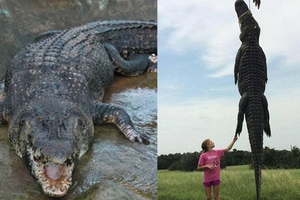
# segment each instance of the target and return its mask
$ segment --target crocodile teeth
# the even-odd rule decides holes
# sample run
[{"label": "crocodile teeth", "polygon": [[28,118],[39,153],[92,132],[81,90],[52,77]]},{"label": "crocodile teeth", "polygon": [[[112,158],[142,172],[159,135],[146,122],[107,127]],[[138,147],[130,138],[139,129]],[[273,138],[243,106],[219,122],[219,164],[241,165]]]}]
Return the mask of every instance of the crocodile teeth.
[{"label": "crocodile teeth", "polygon": [[72,183],[72,172],[74,167],[74,163],[66,164],[61,165],[50,162],[43,164],[41,160],[37,159],[35,159],[33,151],[30,147],[28,150],[28,152],[30,156],[31,171],[34,176],[37,180],[37,182],[41,185],[43,190],[47,195],[55,197],[60,197],[64,196],[67,192]]}]

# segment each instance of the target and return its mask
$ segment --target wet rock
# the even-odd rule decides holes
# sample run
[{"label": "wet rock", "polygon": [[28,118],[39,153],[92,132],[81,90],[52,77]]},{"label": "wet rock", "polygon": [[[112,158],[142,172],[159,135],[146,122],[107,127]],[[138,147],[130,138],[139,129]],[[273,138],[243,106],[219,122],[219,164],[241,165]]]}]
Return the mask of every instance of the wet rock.
[{"label": "wet rock", "polygon": [[90,188],[90,189],[79,196],[76,200],[96,199],[115,200],[131,200],[135,197],[133,197],[126,193],[122,188],[112,184],[104,183],[98,183]]}]

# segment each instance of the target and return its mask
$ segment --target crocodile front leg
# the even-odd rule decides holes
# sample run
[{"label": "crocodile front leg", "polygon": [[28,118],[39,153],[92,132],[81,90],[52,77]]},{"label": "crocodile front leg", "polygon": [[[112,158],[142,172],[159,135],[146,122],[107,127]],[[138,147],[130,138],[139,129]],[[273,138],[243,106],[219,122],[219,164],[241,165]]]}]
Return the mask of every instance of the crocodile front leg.
[{"label": "crocodile front leg", "polygon": [[235,136],[240,135],[240,134],[242,131],[242,127],[244,119],[244,117],[246,110],[248,106],[249,101],[249,97],[247,93],[245,91],[242,96],[240,100],[239,105],[238,118],[237,116],[238,120],[236,130]]},{"label": "crocodile front leg", "polygon": [[138,54],[134,56],[131,60],[127,60],[123,59],[116,48],[112,45],[108,43],[105,43],[104,46],[115,68],[115,71],[121,74],[128,76],[138,76],[146,72],[148,68],[149,64],[149,54]]},{"label": "crocodile front leg", "polygon": [[264,94],[263,96],[262,94],[262,100],[264,115],[264,130],[267,136],[270,137],[271,135],[271,131],[269,121],[269,117],[270,119],[269,115],[268,104],[267,99]]},{"label": "crocodile front leg", "polygon": [[138,133],[137,131],[134,127],[129,115],[127,114],[125,110],[119,107],[112,105],[104,103],[95,103],[94,102],[92,115],[94,124],[111,123],[115,124],[119,129],[125,136],[127,138],[131,141],[134,142],[136,141],[147,145],[151,142],[149,142],[149,137],[143,134]]},{"label": "crocodile front leg", "polygon": [[153,54],[152,54],[148,57],[149,61],[149,64],[147,72],[157,72],[157,55]]}]

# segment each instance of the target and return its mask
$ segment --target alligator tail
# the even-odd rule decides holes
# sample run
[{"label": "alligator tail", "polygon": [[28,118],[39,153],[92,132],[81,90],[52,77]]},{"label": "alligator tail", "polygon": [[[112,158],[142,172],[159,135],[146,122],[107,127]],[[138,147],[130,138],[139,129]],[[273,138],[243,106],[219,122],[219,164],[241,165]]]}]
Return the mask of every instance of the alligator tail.
[{"label": "alligator tail", "polygon": [[[43,33],[34,40],[35,44],[33,44],[37,47],[47,45],[56,45],[61,46],[61,44],[64,44],[65,48],[73,49],[76,45],[80,45],[87,40],[90,40],[94,43],[108,43],[114,46],[119,52],[123,57],[132,56],[130,54],[157,54],[157,25],[155,22],[133,21],[128,21],[120,20],[118,21],[102,21],[89,23],[83,26],[76,27],[68,30],[62,31],[55,30],[53,31]],[[47,38],[51,38],[54,40],[50,43],[47,43]]]},{"label": "alligator tail", "polygon": [[263,128],[264,126],[263,105],[261,102],[261,96],[256,96],[249,98],[249,103],[248,110],[246,114],[247,128],[248,128],[249,138],[252,154],[253,159],[253,163],[255,178],[256,188],[256,192],[257,200],[260,200],[261,182],[261,174],[263,143]]},{"label": "alligator tail", "polygon": [[261,171],[263,151],[263,134],[264,130],[267,136],[271,136],[271,132],[269,122],[269,116],[268,105],[266,97],[262,94],[251,94],[244,92],[239,103],[238,121],[236,131],[236,135],[241,133],[242,129],[243,119],[244,121],[244,115],[246,116],[246,120],[250,143],[252,153],[253,163],[255,177],[257,200],[261,199],[260,198],[261,184]]},{"label": "alligator tail", "polygon": [[260,200],[261,184],[261,172],[263,152],[263,133],[264,129],[268,137],[271,135],[269,121],[269,117],[267,105],[266,98],[263,94],[258,95],[250,94],[249,97],[249,102],[246,114],[247,129],[248,129],[250,144],[252,153],[255,178],[256,188],[256,196],[257,200]]},{"label": "alligator tail", "polygon": [[144,73],[147,69],[149,65],[148,54],[139,54],[135,56],[135,59],[131,60],[126,60],[121,57],[117,49],[112,45],[108,43],[104,43],[104,46],[112,62],[115,71],[122,74],[126,76],[138,76]]},{"label": "alligator tail", "polygon": [[[98,35],[102,43],[104,42],[108,43],[112,45],[122,54],[130,53],[131,54],[153,54],[151,53],[157,54],[157,25],[155,22],[135,21],[125,21],[119,20],[121,21],[98,22],[94,22],[86,25],[95,31],[95,34]],[[129,55],[122,55],[122,57],[131,56]]]}]

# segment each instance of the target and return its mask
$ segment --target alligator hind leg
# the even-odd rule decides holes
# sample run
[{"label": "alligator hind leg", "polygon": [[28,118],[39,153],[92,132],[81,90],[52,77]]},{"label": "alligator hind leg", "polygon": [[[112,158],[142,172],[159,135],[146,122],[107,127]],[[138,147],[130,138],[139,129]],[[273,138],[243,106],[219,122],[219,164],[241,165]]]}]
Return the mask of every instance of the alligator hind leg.
[{"label": "alligator hind leg", "polygon": [[263,96],[262,99],[263,103],[264,117],[264,130],[267,136],[270,137],[271,135],[271,133],[269,121],[269,116],[268,103],[266,98],[265,95],[261,95]]},{"label": "alligator hind leg", "polygon": [[149,66],[147,72],[157,72],[157,55],[153,54],[152,54],[148,57],[149,61]]},{"label": "alligator hind leg", "polygon": [[242,127],[244,119],[244,114],[245,116],[246,109],[248,105],[248,95],[247,93],[243,93],[243,94],[240,100],[239,104],[239,108],[237,122],[236,132],[235,135],[240,135],[240,134],[242,131]]},{"label": "alligator hind leg", "polygon": [[131,141],[134,142],[136,141],[147,145],[150,143],[149,140],[148,136],[138,133],[134,127],[129,115],[127,114],[125,110],[119,107],[108,104],[102,103],[95,103],[93,107],[93,120],[94,124],[110,123],[114,123],[125,136],[127,138]]},{"label": "alligator hind leg", "polygon": [[121,74],[128,76],[137,76],[142,74],[147,71],[149,64],[149,60],[151,61],[149,54],[138,54],[129,60],[127,60],[123,59],[116,48],[112,45],[108,43],[105,43],[104,46],[112,62],[115,67],[115,71]]}]

